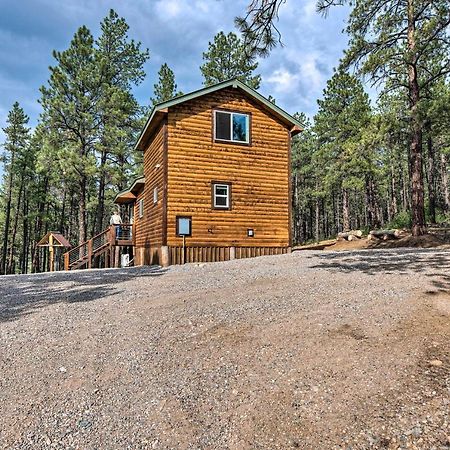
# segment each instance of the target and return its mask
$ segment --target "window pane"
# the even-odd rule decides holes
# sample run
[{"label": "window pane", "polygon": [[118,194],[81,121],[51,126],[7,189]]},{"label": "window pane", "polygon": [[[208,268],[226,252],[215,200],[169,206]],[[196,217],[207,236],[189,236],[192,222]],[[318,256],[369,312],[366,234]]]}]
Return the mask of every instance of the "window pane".
[{"label": "window pane", "polygon": [[190,219],[186,218],[179,218],[178,221],[178,234],[181,235],[190,235]]},{"label": "window pane", "polygon": [[237,141],[248,142],[248,116],[240,114],[233,114],[233,140]]},{"label": "window pane", "polygon": [[215,206],[222,206],[227,207],[228,205],[228,198],[226,197],[216,197],[215,200]]},{"label": "window pane", "polygon": [[216,195],[225,196],[229,195],[228,194],[228,186],[222,186],[216,185]]},{"label": "window pane", "polygon": [[231,119],[231,114],[227,113],[220,112],[216,112],[216,125],[215,123],[216,129],[216,139],[231,140],[231,133],[230,129]]}]

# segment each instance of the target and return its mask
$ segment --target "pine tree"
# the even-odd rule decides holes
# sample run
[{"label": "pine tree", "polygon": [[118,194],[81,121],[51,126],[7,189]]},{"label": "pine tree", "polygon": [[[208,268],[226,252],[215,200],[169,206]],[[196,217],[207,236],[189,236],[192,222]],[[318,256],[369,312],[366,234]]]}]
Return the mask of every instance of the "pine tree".
[{"label": "pine tree", "polygon": [[254,71],[257,69],[258,65],[254,57],[248,56],[244,44],[236,34],[231,32],[227,35],[220,31],[214,38],[214,42],[209,42],[208,50],[202,54],[204,62],[200,69],[204,78],[204,84],[207,86],[233,78],[237,78],[249,86],[254,89],[258,89],[260,85],[261,79],[261,75],[254,75]]},{"label": "pine tree", "polygon": [[90,177],[96,170],[96,164],[93,152],[101,121],[99,116],[98,103],[102,93],[100,76],[94,51],[94,40],[89,30],[84,25],[76,33],[68,49],[62,52],[52,52],[58,65],[50,68],[51,75],[47,87],[41,87],[42,96],[40,101],[43,108],[42,120],[47,124],[52,135],[53,143],[60,147],[64,145],[69,157],[66,160],[76,172],[78,188],[78,236],[80,244],[86,240],[87,234],[87,190]]},{"label": "pine tree", "polygon": [[137,133],[140,132],[142,111],[132,92],[132,87],[141,83],[145,76],[143,67],[149,56],[148,50],[141,50],[141,44],[129,39],[128,34],[129,27],[125,20],[119,17],[113,9],[101,23],[101,33],[94,51],[98,69],[100,73],[101,85],[98,107],[100,124],[97,142],[95,148],[99,160],[98,175],[97,199],[91,207],[95,211],[92,223],[92,233],[97,234],[103,230],[108,212],[106,203],[111,210],[114,193],[124,188],[126,181],[133,170],[134,158],[132,150]]},{"label": "pine tree", "polygon": [[312,126],[311,122],[304,113],[298,113],[293,116],[304,126],[303,131],[294,137],[292,141],[291,159],[292,169],[292,186],[293,190],[292,194],[293,218],[293,238],[295,243],[305,242],[314,234],[317,241],[319,239],[317,228],[312,225],[311,219],[316,205],[320,200],[320,196],[316,189],[318,185],[318,174],[313,164],[313,158],[317,148],[317,139]]},{"label": "pine tree", "polygon": [[447,1],[408,0],[400,3],[394,0],[382,4],[375,0],[371,0],[363,4],[357,3],[352,12],[347,30],[351,37],[350,46],[345,59],[346,64],[356,64],[361,74],[370,76],[374,82],[388,82],[391,89],[395,88],[406,89],[409,101],[409,106],[411,138],[409,150],[410,180],[412,215],[412,234],[417,236],[426,232],[424,204],[423,155],[422,143],[423,125],[420,109],[423,94],[433,83],[450,73],[450,41],[447,34],[450,21],[450,12]]},{"label": "pine tree", "polygon": [[[8,258],[8,254],[13,255],[18,217],[24,184],[24,178],[23,173],[26,168],[26,157],[29,144],[30,130],[27,126],[29,121],[28,117],[17,101],[9,112],[7,120],[7,126],[2,130],[5,134],[5,141],[4,145],[5,153],[3,157],[4,166],[5,190],[5,207],[4,214],[5,218],[4,222],[0,269],[0,274],[11,273],[12,269],[12,257]],[[14,191],[17,186],[20,190],[20,194],[15,200]],[[14,213],[13,225],[11,223],[11,218]],[[9,235],[12,228],[12,236]]]},{"label": "pine tree", "polygon": [[[448,29],[450,25],[450,10],[447,0],[407,0],[399,2],[398,0],[372,0],[352,2],[345,0],[318,0],[318,9],[326,13],[331,6],[349,3],[352,7],[347,31],[350,36],[350,47],[343,62],[346,66],[355,65],[361,75],[367,75],[376,83],[386,83],[390,89],[400,89],[405,90],[409,103],[410,129],[409,158],[412,228],[413,235],[417,236],[426,232],[424,201],[423,152],[422,146],[423,124],[421,113],[421,101],[426,91],[439,80],[445,79],[450,72],[450,40],[448,36]],[[275,24],[278,19],[278,11],[284,0],[256,0],[251,2],[247,16],[235,20],[244,35],[246,45],[253,54],[266,55],[280,39],[280,34]]]},{"label": "pine tree", "polygon": [[368,97],[364,90],[362,84],[354,77],[339,69],[329,81],[325,90],[323,100],[319,100],[319,110],[315,118],[315,131],[319,138],[318,143],[319,147],[316,164],[324,171],[324,180],[327,185],[327,189],[340,189],[342,197],[342,207],[343,229],[346,230],[350,229],[350,216],[351,212],[350,193],[351,189],[361,189],[364,183],[364,174],[359,143],[362,131],[369,125],[371,112]]},{"label": "pine tree", "polygon": [[177,85],[175,81],[175,77],[174,73],[165,62],[161,67],[158,73],[158,82],[154,86],[154,96],[150,99],[152,106],[170,100],[175,97],[182,95],[184,94],[180,91],[177,91]]}]

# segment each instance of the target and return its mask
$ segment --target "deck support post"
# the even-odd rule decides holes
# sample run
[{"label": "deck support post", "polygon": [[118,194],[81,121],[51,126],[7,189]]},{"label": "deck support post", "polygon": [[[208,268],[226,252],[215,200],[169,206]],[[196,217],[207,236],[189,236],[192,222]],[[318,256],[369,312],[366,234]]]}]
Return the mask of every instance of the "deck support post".
[{"label": "deck support post", "polygon": [[231,248],[230,246],[229,253],[229,258],[230,260],[234,260],[236,257],[236,248],[237,247],[233,246]]},{"label": "deck support post", "polygon": [[161,246],[161,260],[160,262],[162,267],[167,267],[170,265],[169,248],[168,246]]},{"label": "deck support post", "polygon": [[92,239],[90,240],[89,240],[87,244],[88,250],[88,269],[90,269],[92,268],[93,250],[93,243]]},{"label": "deck support post", "polygon": [[69,270],[70,261],[69,258],[69,253],[67,252],[65,253],[64,254],[64,270],[67,271]]},{"label": "deck support post", "polygon": [[120,248],[119,246],[115,246],[114,249],[114,268],[119,268],[120,266]]}]

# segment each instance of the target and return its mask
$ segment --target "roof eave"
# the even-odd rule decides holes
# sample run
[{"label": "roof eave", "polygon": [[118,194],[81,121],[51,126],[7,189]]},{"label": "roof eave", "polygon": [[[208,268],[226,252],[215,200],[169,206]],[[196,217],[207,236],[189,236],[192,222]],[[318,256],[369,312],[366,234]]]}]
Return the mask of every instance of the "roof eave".
[{"label": "roof eave", "polygon": [[212,86],[206,87],[178,97],[168,101],[155,105],[138,139],[134,149],[143,151],[146,143],[152,131],[160,122],[154,123],[154,126],[151,126],[155,117],[163,117],[168,113],[168,109],[173,106],[228,87],[239,88],[260,102],[290,128],[295,131],[295,134],[302,131],[304,127],[299,121],[282,109],[267,99],[255,90],[249,87],[237,79],[231,79],[216,84]]},{"label": "roof eave", "polygon": [[[135,200],[138,194],[141,187],[145,185],[145,177],[139,177],[133,181],[130,187],[120,192],[115,196],[114,201],[115,204],[124,204],[132,202]],[[130,195],[127,197],[128,194],[132,194]]]},{"label": "roof eave", "polygon": [[158,109],[156,105],[153,109],[151,114],[139,136],[134,148],[135,151],[144,151],[145,144],[150,136],[152,132],[158,126],[160,122],[168,112],[168,108],[159,108]]}]

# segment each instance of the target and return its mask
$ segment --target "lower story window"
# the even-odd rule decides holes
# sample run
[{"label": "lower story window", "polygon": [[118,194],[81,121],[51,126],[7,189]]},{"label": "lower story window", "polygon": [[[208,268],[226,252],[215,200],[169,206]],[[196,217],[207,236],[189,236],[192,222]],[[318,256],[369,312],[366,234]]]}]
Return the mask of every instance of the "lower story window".
[{"label": "lower story window", "polygon": [[192,232],[192,218],[189,216],[177,216],[176,219],[176,232],[177,236],[191,236]]},{"label": "lower story window", "polygon": [[231,209],[231,183],[225,182],[212,182],[212,207],[215,209]]}]

